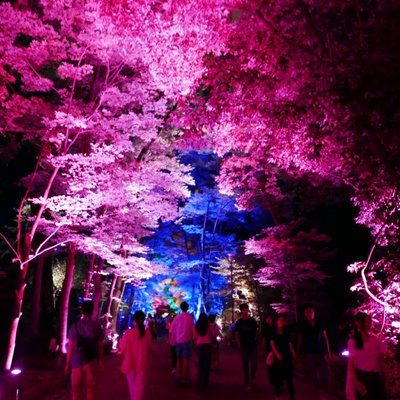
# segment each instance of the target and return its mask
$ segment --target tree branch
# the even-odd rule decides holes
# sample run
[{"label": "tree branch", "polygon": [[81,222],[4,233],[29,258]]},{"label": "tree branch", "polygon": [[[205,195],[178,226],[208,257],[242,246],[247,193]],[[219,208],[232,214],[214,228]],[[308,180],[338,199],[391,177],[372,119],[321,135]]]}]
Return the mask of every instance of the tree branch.
[{"label": "tree branch", "polygon": [[21,241],[21,235],[22,227],[21,229],[22,221],[22,213],[24,205],[27,199],[30,192],[39,167],[40,161],[40,155],[36,163],[34,171],[32,174],[23,198],[22,199],[18,210],[17,223],[17,251],[20,256],[22,250]]},{"label": "tree branch", "polygon": [[370,290],[368,286],[368,284],[365,272],[369,265],[372,257],[372,255],[376,247],[379,238],[383,228],[381,228],[381,229],[377,236],[368,256],[368,258],[365,265],[362,269],[361,271],[361,275],[364,285],[364,287],[368,295],[376,302],[380,304],[384,307],[388,307],[390,306],[388,303],[384,302],[375,296]]},{"label": "tree branch", "polygon": [[[43,199],[47,201],[51,189],[54,181],[58,173],[60,167],[56,167],[53,171],[43,195]],[[32,240],[35,233],[39,223],[39,221],[45,209],[46,206],[43,202],[40,206],[39,210],[36,215],[33,225],[31,229],[32,236]]]},{"label": "tree branch", "polygon": [[18,252],[16,250],[8,240],[4,234],[0,232],[0,235],[6,243],[16,256],[18,260],[19,262],[20,260],[20,258]]},{"label": "tree branch", "polygon": [[28,263],[37,257],[47,252],[48,251],[53,249],[61,245],[66,244],[70,242],[70,240],[65,240],[67,241],[60,242],[40,251],[41,252],[36,251],[35,254],[30,257],[28,257],[28,259],[21,263],[21,268],[24,264]]},{"label": "tree branch", "polygon": [[35,253],[40,252],[40,250],[51,238],[52,237],[59,231],[61,227],[58,227],[55,231],[50,234],[39,246],[36,251],[37,252]]}]

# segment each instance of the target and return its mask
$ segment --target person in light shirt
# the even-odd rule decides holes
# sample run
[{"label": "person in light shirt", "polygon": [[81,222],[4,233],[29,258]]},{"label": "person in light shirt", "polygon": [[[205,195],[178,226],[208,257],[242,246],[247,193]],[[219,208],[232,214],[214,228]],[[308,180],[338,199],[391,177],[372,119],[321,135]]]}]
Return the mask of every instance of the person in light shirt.
[{"label": "person in light shirt", "polygon": [[126,376],[128,383],[130,394],[130,400],[143,400],[145,392],[145,388],[149,371],[150,356],[152,341],[152,336],[150,331],[145,329],[144,323],[145,317],[145,313],[139,310],[134,313],[133,317],[134,325],[133,329],[128,329],[124,334],[120,342],[120,352],[123,356],[121,370]]},{"label": "person in light shirt", "polygon": [[176,379],[178,384],[187,385],[189,380],[189,362],[191,357],[194,322],[193,317],[188,312],[189,306],[187,302],[182,302],[180,306],[182,313],[175,317],[171,325],[169,336],[169,342],[176,344],[177,362]]},{"label": "person in light shirt", "polygon": [[386,400],[385,388],[383,370],[383,356],[385,349],[383,342],[376,336],[370,333],[371,325],[371,317],[365,313],[359,312],[354,319],[354,331],[353,336],[348,342],[349,357],[348,362],[348,382],[346,390],[348,400]]}]

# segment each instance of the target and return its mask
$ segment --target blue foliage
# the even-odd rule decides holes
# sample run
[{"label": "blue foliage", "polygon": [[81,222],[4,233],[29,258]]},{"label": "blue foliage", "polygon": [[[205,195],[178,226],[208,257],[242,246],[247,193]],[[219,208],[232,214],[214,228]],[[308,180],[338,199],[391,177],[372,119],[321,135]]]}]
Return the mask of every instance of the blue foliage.
[{"label": "blue foliage", "polygon": [[183,300],[188,301],[195,314],[203,310],[219,314],[223,311],[224,300],[221,293],[227,285],[226,277],[216,273],[215,268],[220,264],[220,260],[227,258],[228,254],[235,254],[238,248],[245,240],[257,233],[263,228],[271,224],[269,214],[258,208],[250,212],[236,210],[234,198],[220,194],[216,186],[215,178],[219,173],[220,160],[212,153],[187,152],[181,155],[181,161],[193,168],[192,172],[196,185],[190,188],[192,195],[180,207],[180,217],[178,221],[162,223],[154,233],[145,243],[151,250],[148,257],[153,261],[165,264],[169,270],[168,276],[156,276],[147,281],[144,288],[135,290],[135,300],[132,307],[154,312],[156,306],[160,304],[160,300],[168,303],[162,310],[167,312],[169,307],[173,309]]}]

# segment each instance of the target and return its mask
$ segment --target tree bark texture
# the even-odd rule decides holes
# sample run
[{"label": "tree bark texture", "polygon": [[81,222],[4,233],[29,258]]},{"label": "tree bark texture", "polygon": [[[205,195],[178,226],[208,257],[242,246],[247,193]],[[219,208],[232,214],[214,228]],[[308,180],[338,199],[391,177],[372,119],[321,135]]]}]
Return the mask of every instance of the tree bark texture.
[{"label": "tree bark texture", "polygon": [[113,277],[109,293],[108,301],[107,305],[107,309],[106,313],[109,314],[111,313],[112,300],[116,283],[117,281],[117,275],[115,274],[114,273]]},{"label": "tree bark texture", "polygon": [[116,330],[117,320],[118,316],[119,308],[121,301],[121,297],[123,293],[124,283],[123,277],[122,276],[118,276],[116,280],[116,282],[112,299],[111,313],[112,317],[112,326],[114,333]]},{"label": "tree bark texture", "polygon": [[59,314],[59,324],[58,339],[60,348],[60,352],[66,353],[67,332],[68,326],[68,316],[69,304],[70,292],[72,287],[75,267],[75,257],[76,251],[75,244],[69,243],[67,248],[66,269],[65,276],[62,289],[60,301]]},{"label": "tree bark texture", "polygon": [[10,331],[9,340],[5,365],[5,370],[10,370],[11,368],[14,355],[15,348],[18,328],[20,319],[22,315],[22,306],[26,284],[26,277],[28,269],[28,262],[32,244],[32,235],[29,231],[25,236],[23,241],[21,250],[22,254],[17,284],[15,292],[15,297],[14,308],[12,316],[12,321]]},{"label": "tree bark texture", "polygon": [[94,289],[93,297],[94,309],[92,317],[93,320],[98,320],[100,311],[100,304],[102,296],[102,288],[101,271],[103,268],[104,264],[104,260],[100,259],[96,268],[95,274],[93,279]]},{"label": "tree bark texture", "polygon": [[39,333],[39,323],[41,307],[41,298],[42,284],[43,272],[44,260],[45,256],[43,254],[38,257],[36,266],[35,271],[33,293],[32,305],[31,326],[31,333],[32,337],[36,337]]},{"label": "tree bark texture", "polygon": [[96,255],[93,254],[92,256],[91,254],[89,268],[86,280],[84,286],[84,299],[87,300],[91,299],[91,285],[93,276],[95,271],[95,267]]}]

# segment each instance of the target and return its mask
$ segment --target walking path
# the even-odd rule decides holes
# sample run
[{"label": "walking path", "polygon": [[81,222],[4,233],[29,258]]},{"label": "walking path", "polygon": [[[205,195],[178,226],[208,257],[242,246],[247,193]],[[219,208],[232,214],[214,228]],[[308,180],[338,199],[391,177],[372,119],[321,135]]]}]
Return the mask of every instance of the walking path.
[{"label": "walking path", "polygon": [[[221,367],[219,373],[213,372],[210,377],[210,386],[206,392],[197,390],[194,384],[188,387],[178,387],[170,375],[171,368],[167,343],[156,341],[153,346],[153,356],[149,382],[147,386],[145,400],[242,400],[246,399],[253,400],[274,400],[273,388],[267,383],[267,372],[264,363],[260,360],[257,375],[257,384],[253,393],[246,393],[243,385],[239,354],[236,349],[232,349],[228,347],[221,347]],[[69,400],[69,388],[62,370],[62,365],[59,364],[33,378],[31,371],[26,371],[25,376],[21,376],[19,386],[21,388],[18,400]],[[119,370],[121,360],[119,356],[113,355],[106,358],[106,363],[100,375],[98,400],[129,400],[128,389],[125,377]],[[310,386],[296,379],[295,383],[296,391],[296,400],[319,400],[318,396],[313,392]],[[16,387],[16,381],[7,384],[6,390],[4,384],[0,386],[0,398],[6,400],[12,400],[16,399],[15,391]],[[191,368],[192,381],[195,382],[196,369],[195,365],[196,361],[193,356]],[[341,400],[340,398],[330,396],[327,400]],[[282,398],[288,399],[287,391]]]},{"label": "walking path", "polygon": [[[153,347],[153,354],[152,367],[146,393],[146,400],[240,400],[246,399],[257,400],[275,399],[272,387],[268,383],[267,371],[264,363],[260,360],[257,373],[257,384],[253,393],[246,393],[242,377],[240,358],[237,350],[226,347],[222,347],[220,372],[211,372],[209,389],[205,392],[197,389],[195,385],[183,388],[178,386],[170,375],[171,367],[169,356],[169,350],[166,344],[156,342]],[[112,382],[112,385],[104,385],[98,400],[121,399],[128,399],[127,385],[123,376],[118,371],[120,362],[116,357],[109,361],[107,369],[103,371],[102,382]],[[314,395],[311,387],[296,380],[297,400],[319,400],[319,396]],[[191,369],[192,381],[196,382],[196,359],[192,356]],[[326,400],[339,400],[334,397],[330,397]],[[288,398],[285,392],[284,398]]]}]

